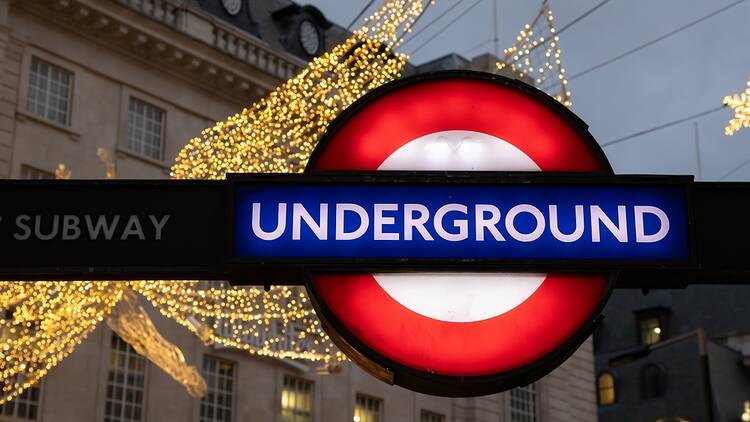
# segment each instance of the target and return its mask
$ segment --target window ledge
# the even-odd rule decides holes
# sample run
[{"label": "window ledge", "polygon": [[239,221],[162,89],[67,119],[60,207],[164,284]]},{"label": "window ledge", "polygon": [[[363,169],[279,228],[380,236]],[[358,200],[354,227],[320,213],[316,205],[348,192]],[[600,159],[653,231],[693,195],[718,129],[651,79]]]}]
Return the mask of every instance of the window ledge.
[{"label": "window ledge", "polygon": [[171,166],[166,162],[162,160],[158,160],[139,154],[121,146],[117,146],[116,150],[118,157],[128,157],[136,159],[158,167],[164,170],[165,174],[169,174]]},{"label": "window ledge", "polygon": [[67,134],[70,139],[74,141],[78,141],[81,136],[79,132],[68,126],[57,123],[31,113],[17,109],[16,114],[16,120],[20,122],[25,122],[26,120],[30,120],[44,125],[65,133]]}]

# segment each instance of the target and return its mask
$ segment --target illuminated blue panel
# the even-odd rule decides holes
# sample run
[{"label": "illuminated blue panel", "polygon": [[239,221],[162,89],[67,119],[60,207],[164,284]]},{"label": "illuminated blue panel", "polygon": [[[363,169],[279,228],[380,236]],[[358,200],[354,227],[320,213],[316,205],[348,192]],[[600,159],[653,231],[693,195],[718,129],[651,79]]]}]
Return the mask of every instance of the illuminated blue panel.
[{"label": "illuminated blue panel", "polygon": [[531,261],[670,262],[689,262],[688,219],[685,187],[677,185],[571,185],[357,184],[307,183],[300,185],[270,183],[266,184],[239,184],[235,190],[233,247],[235,258],[272,259],[379,260],[377,259]]}]

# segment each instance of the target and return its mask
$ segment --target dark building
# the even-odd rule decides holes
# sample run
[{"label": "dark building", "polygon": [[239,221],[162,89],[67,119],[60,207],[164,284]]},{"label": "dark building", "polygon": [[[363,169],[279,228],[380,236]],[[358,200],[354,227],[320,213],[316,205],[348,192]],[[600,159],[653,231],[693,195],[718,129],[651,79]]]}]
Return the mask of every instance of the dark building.
[{"label": "dark building", "polygon": [[737,422],[750,419],[750,414],[744,417],[745,402],[750,399],[750,377],[747,366],[750,362],[750,317],[745,313],[750,297],[750,286],[691,286],[681,290],[658,290],[645,293],[639,290],[616,290],[605,310],[603,322],[597,327],[594,336],[595,359],[598,393],[598,413],[600,422],[663,422],[676,421]]}]

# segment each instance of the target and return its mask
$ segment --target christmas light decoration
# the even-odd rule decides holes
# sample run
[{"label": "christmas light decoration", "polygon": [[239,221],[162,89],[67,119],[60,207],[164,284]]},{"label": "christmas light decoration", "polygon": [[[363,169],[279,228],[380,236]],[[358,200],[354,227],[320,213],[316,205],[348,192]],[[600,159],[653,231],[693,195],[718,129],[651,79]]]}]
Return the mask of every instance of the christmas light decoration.
[{"label": "christmas light decoration", "polygon": [[548,3],[544,1],[538,13],[531,24],[527,24],[517,37],[513,46],[504,50],[504,56],[496,65],[498,70],[508,72],[509,76],[517,78],[531,84],[544,91],[567,107],[572,106],[571,95],[567,88],[568,82],[565,78],[565,70],[561,63],[561,53],[559,43],[559,38],[553,23],[554,19],[551,9]]},{"label": "christmas light decoration", "polygon": [[422,11],[421,1],[388,0],[373,15],[366,19],[365,24],[344,42],[311,62],[307,68],[249,108],[203,131],[202,136],[194,139],[180,151],[172,168],[172,177],[179,179],[221,179],[229,172],[298,172],[302,171],[319,137],[337,114],[368,91],[399,76],[406,63],[406,55],[394,52],[393,47],[400,39],[401,34],[410,27]]},{"label": "christmas light decoration", "polygon": [[[323,331],[303,288],[280,286],[265,291],[257,288],[232,287],[223,282],[175,281],[107,282],[0,282],[0,306],[4,313],[0,321],[0,404],[10,400],[39,380],[88,336],[103,319],[140,353],[145,354],[188,389],[191,394],[200,395],[206,390],[192,367],[186,365],[179,349],[161,337],[136,299],[135,292],[143,296],[161,313],[189,329],[207,344],[217,344],[241,349],[259,355],[321,362],[326,369],[320,373],[334,373],[338,361],[345,359]],[[172,169],[172,177],[180,179],[221,179],[228,172],[301,172],[319,137],[334,117],[368,91],[399,76],[408,57],[393,51],[423,11],[422,0],[387,0],[348,40],[313,61],[295,77],[252,106],[204,131],[180,152]],[[114,165],[103,149],[96,152],[105,165],[107,179],[115,176]],[[70,178],[70,173],[62,163],[55,174],[60,178]]]},{"label": "christmas light decoration", "polygon": [[11,399],[39,381],[48,371],[71,353],[96,327],[110,312],[122,296],[124,283],[82,282],[39,282],[0,282],[0,303],[3,313],[0,323],[0,377],[2,388],[0,395],[0,404]]},{"label": "christmas light decoration", "polygon": [[731,136],[742,128],[750,128],[750,78],[747,83],[747,87],[744,92],[725,97],[723,103],[734,110],[735,115],[729,122],[725,128],[725,133],[727,136]]},{"label": "christmas light decoration", "polygon": [[64,163],[59,163],[56,169],[55,170],[55,178],[58,179],[70,179],[71,177],[71,172]]},{"label": "christmas light decoration", "polygon": [[107,317],[107,324],[117,335],[132,346],[136,352],[146,357],[157,365],[173,378],[185,386],[189,394],[195,397],[203,397],[207,392],[207,384],[196,368],[186,363],[184,356],[180,349],[161,336],[143,307],[139,304],[137,295],[129,288],[123,290],[122,298],[112,312]]},{"label": "christmas light decoration", "polygon": [[255,354],[280,358],[301,359],[331,363],[345,358],[335,348],[323,330],[314,312],[304,289],[296,287],[276,286],[266,291],[252,287],[230,287],[224,282],[199,282],[195,281],[169,282],[135,281],[131,283],[133,289],[145,297],[164,315],[174,320],[193,332],[207,344],[218,344],[248,351]]},{"label": "christmas light decoration", "polygon": [[97,148],[97,155],[104,165],[106,169],[106,173],[105,178],[108,179],[112,179],[116,178],[116,165],[114,161],[110,157],[106,150],[100,147],[101,148]]}]

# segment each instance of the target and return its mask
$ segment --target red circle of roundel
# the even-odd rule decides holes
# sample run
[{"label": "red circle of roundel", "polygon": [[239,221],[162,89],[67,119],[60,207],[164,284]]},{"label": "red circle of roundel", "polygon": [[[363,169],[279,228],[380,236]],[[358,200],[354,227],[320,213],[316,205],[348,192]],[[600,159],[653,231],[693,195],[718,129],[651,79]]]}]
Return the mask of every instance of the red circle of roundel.
[{"label": "red circle of roundel", "polygon": [[[521,370],[558,350],[588,323],[601,307],[608,290],[608,275],[549,274],[534,293],[514,308],[491,318],[468,322],[450,322],[431,318],[408,308],[388,294],[369,273],[346,274],[315,274],[311,282],[316,301],[358,342],[388,363],[394,363],[420,373],[457,377],[482,377]],[[541,171],[610,173],[611,169],[580,121],[572,121],[571,115],[524,91],[532,89],[514,82],[498,83],[496,78],[447,74],[420,79],[386,90],[349,110],[326,135],[308,165],[307,171],[376,170],[396,151],[407,143],[427,135],[445,131],[472,131],[493,136],[513,145],[533,160]]]}]

